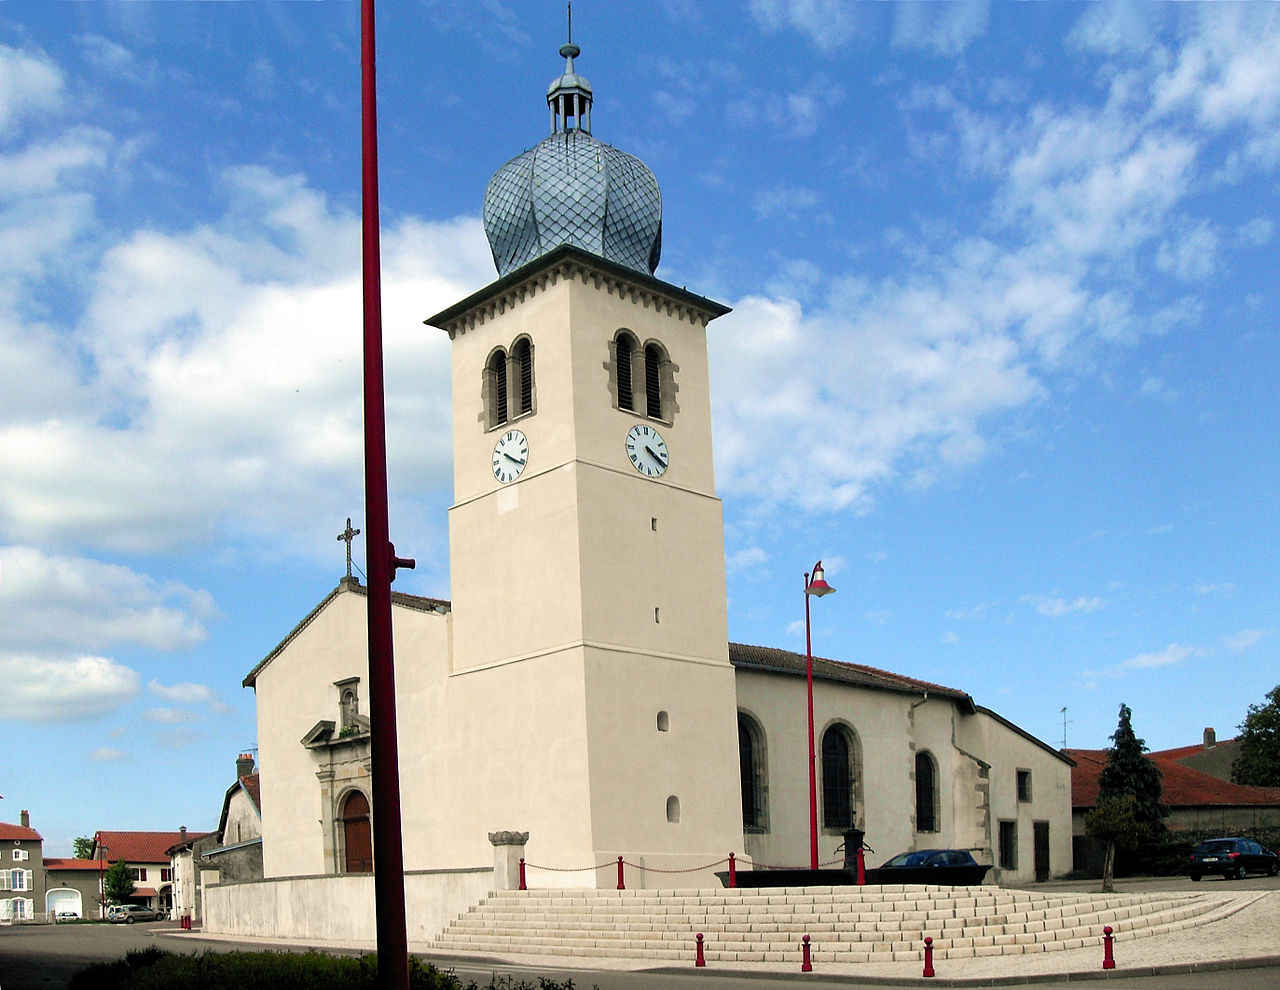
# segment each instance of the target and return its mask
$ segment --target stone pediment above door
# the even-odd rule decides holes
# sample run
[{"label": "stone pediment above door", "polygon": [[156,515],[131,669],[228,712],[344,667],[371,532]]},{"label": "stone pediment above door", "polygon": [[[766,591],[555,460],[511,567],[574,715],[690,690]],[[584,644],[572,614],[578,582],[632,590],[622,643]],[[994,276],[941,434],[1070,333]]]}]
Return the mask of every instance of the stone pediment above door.
[{"label": "stone pediment above door", "polygon": [[316,750],[363,743],[368,746],[370,735],[370,724],[367,716],[356,716],[355,724],[339,731],[334,720],[320,720],[299,740],[305,748]]}]

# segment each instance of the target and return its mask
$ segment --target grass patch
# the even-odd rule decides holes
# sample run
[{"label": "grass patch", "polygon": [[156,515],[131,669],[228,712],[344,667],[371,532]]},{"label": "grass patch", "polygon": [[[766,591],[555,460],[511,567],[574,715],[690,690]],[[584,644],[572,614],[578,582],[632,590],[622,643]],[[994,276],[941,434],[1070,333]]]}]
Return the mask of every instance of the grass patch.
[{"label": "grass patch", "polygon": [[[315,952],[207,952],[185,955],[152,948],[127,953],[120,961],[92,965],[73,976],[67,990],[377,990],[377,955],[339,956]],[[452,972],[440,970],[411,956],[409,978],[410,990],[573,990],[573,980],[560,983],[540,976],[535,982],[503,976],[495,976],[482,987],[473,981],[464,984]]]}]

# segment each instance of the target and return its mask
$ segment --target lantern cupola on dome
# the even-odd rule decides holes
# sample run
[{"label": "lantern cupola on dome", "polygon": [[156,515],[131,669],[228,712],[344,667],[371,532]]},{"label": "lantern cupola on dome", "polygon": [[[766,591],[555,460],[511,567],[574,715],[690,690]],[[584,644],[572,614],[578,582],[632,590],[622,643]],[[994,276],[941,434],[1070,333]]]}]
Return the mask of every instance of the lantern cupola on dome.
[{"label": "lantern cupola on dome", "polygon": [[566,243],[636,271],[653,274],[661,253],[661,197],[656,177],[641,160],[594,138],[591,133],[592,85],[575,70],[574,61],[582,50],[570,41],[558,50],[565,61],[564,72],[550,83],[546,95],[551,133],[545,140],[506,163],[490,179],[484,196],[483,221],[499,276],[505,275]]}]

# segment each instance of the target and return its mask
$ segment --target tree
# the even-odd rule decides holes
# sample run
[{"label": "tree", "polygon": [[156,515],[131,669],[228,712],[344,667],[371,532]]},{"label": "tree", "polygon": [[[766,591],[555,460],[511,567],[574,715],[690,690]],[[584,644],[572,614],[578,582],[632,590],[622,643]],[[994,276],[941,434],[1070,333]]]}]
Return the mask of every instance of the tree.
[{"label": "tree", "polygon": [[117,861],[106,870],[103,876],[103,882],[104,896],[108,904],[117,904],[126,902],[133,895],[134,883],[132,873],[123,861]]},{"label": "tree", "polygon": [[1156,764],[1144,755],[1147,750],[1145,741],[1134,734],[1131,722],[1132,711],[1122,702],[1116,732],[1111,735],[1113,745],[1109,751],[1107,764],[1100,775],[1098,803],[1085,820],[1087,834],[1107,842],[1103,873],[1103,891],[1112,891],[1116,848],[1131,849],[1161,837],[1164,831],[1163,818],[1167,812],[1161,804],[1162,775]]},{"label": "tree", "polygon": [[73,839],[73,853],[75,858],[80,859],[92,859],[95,848],[95,842],[93,838],[89,837],[77,837]]},{"label": "tree", "polygon": [[1232,765],[1232,779],[1235,783],[1280,788],[1280,684],[1266,694],[1267,704],[1249,706],[1244,722],[1239,725],[1238,754]]}]

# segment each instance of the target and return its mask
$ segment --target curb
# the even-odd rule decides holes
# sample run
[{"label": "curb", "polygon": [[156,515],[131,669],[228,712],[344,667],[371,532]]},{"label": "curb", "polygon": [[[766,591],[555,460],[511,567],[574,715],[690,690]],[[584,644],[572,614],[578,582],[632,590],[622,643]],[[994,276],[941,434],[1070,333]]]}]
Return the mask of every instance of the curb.
[{"label": "curb", "polygon": [[[1266,956],[1235,960],[1224,960],[1107,970],[1094,970],[993,977],[943,978],[868,976],[820,973],[815,969],[813,976],[826,982],[868,986],[975,987],[1019,986],[1035,984],[1105,980],[1280,967],[1280,956]],[[661,975],[696,975],[714,979],[725,978],[742,980],[784,976],[776,971],[754,970],[705,969],[699,972],[689,967],[661,967],[636,971]]]}]

